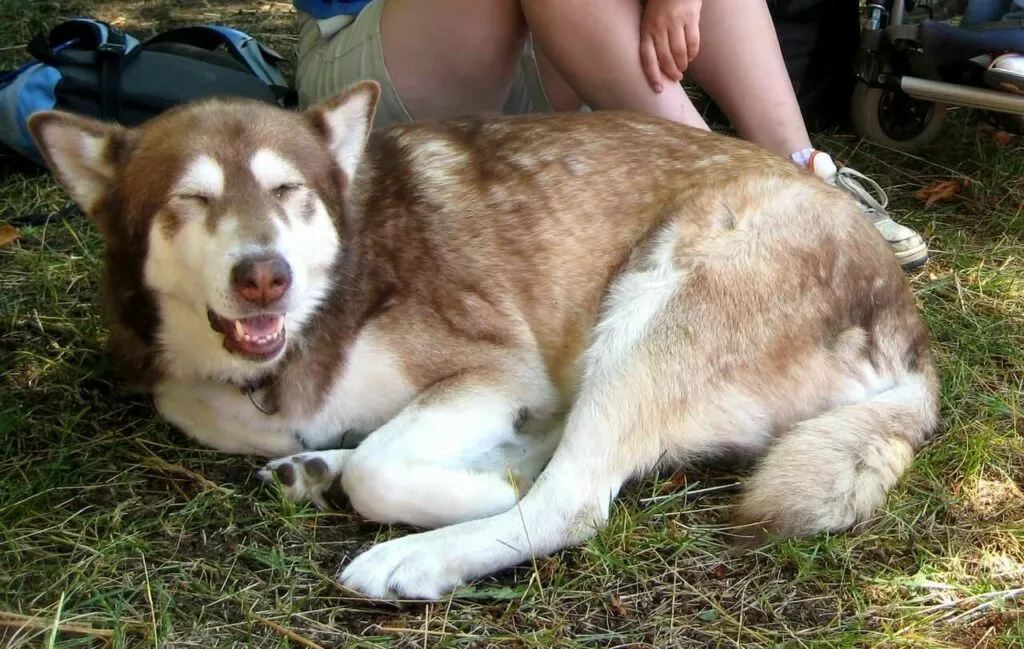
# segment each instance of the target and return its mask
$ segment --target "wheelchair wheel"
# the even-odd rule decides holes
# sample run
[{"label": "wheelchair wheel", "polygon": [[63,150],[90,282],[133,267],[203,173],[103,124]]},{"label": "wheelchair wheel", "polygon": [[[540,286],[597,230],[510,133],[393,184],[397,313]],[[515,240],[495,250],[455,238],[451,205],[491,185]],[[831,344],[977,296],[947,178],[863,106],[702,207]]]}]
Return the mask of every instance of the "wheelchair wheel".
[{"label": "wheelchair wheel", "polygon": [[913,151],[934,140],[941,128],[946,115],[946,104],[917,100],[900,91],[872,87],[863,82],[858,82],[852,95],[851,119],[856,133],[868,140],[887,147],[903,151]]}]

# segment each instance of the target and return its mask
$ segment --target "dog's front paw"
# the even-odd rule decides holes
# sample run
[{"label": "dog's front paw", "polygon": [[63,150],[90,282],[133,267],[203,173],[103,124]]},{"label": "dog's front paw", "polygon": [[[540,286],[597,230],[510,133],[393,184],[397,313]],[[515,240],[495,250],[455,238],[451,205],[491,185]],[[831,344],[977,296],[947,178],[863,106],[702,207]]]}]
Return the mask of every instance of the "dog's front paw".
[{"label": "dog's front paw", "polygon": [[288,500],[296,503],[311,502],[318,508],[325,511],[336,509],[336,504],[342,500],[343,492],[340,483],[344,462],[351,450],[330,450],[298,454],[269,462],[258,474],[261,479],[269,483],[277,482],[281,485],[282,493]]},{"label": "dog's front paw", "polygon": [[385,600],[396,599],[427,600],[431,601],[439,599],[464,583],[457,549],[444,534],[445,529],[408,536],[380,544],[360,555],[341,573],[340,580],[343,585],[372,599]]}]

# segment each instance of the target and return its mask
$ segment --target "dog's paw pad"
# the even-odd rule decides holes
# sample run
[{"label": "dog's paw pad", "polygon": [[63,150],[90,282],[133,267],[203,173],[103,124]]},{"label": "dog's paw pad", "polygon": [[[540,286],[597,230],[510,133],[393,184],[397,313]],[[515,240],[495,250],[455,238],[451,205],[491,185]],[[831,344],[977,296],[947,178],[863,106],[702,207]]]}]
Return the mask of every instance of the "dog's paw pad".
[{"label": "dog's paw pad", "polygon": [[287,500],[297,503],[311,502],[322,510],[335,509],[334,503],[342,502],[340,480],[345,451],[335,451],[314,452],[283,458],[269,462],[259,473],[259,477],[266,482],[280,484],[282,493]]},{"label": "dog's paw pad", "polygon": [[322,481],[328,476],[329,468],[326,462],[322,458],[316,457],[311,459],[304,459],[300,460],[307,476],[312,480],[316,482]]},{"label": "dog's paw pad", "polygon": [[284,463],[274,468],[273,472],[275,477],[283,486],[290,487],[295,483],[296,475],[294,467],[291,463]]}]

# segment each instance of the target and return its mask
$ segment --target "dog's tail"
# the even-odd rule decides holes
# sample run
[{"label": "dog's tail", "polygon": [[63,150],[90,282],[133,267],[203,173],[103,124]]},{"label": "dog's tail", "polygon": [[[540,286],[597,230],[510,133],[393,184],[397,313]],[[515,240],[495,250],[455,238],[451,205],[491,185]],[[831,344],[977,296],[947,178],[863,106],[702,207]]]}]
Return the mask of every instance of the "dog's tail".
[{"label": "dog's tail", "polygon": [[762,540],[766,536],[808,536],[823,531],[842,531],[867,519],[883,504],[887,491],[895,485],[923,443],[931,436],[938,424],[938,383],[934,367],[928,364],[892,388],[859,402],[830,409],[813,418],[801,422],[788,432],[782,433],[760,461],[738,503],[737,514],[741,534],[753,542]]}]

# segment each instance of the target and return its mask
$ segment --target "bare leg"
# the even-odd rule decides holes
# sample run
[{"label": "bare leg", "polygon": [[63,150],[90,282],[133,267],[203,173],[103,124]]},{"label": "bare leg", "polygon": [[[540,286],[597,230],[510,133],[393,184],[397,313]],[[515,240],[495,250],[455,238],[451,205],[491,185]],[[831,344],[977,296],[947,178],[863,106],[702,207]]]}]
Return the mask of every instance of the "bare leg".
[{"label": "bare leg", "polygon": [[575,89],[568,83],[545,53],[538,43],[534,42],[534,53],[542,85],[553,110],[558,111],[577,111],[584,102]]},{"label": "bare leg", "polygon": [[[527,30],[534,36],[540,73],[555,110],[574,110],[583,100],[595,109],[626,109],[659,116],[704,129],[708,128],[680,85],[667,79],[662,93],[652,91],[642,71],[639,52],[641,6],[637,0],[610,0],[596,13],[587,0],[535,1],[504,0],[481,3],[463,0],[424,3],[413,0],[386,0],[380,21],[385,60],[392,80],[407,109],[416,118],[434,118],[479,111],[498,112],[509,92]],[[811,146],[779,48],[770,16],[763,0],[720,0],[704,4],[701,17],[702,49],[690,68],[694,77],[722,107],[744,137],[784,156]]]},{"label": "bare leg", "polygon": [[689,69],[694,80],[718,103],[742,137],[783,156],[812,147],[783,58],[769,11],[764,0],[716,0],[703,3],[700,22],[701,50]]},{"label": "bare leg", "polygon": [[392,81],[407,110],[416,119],[441,118],[459,114],[500,111],[509,93],[526,35],[526,26],[518,0],[490,0],[483,2],[472,0],[386,0],[381,17],[381,33],[385,63]]},{"label": "bare leg", "polygon": [[663,93],[654,93],[647,81],[641,68],[639,49],[641,8],[637,0],[608,0],[595,12],[592,1],[584,0],[523,0],[522,8],[538,49],[552,66],[545,71],[545,62],[539,61],[546,88],[550,88],[551,71],[556,70],[586,103],[595,109],[617,109],[632,110],[671,119],[699,128],[708,128],[680,85],[667,81]]}]

